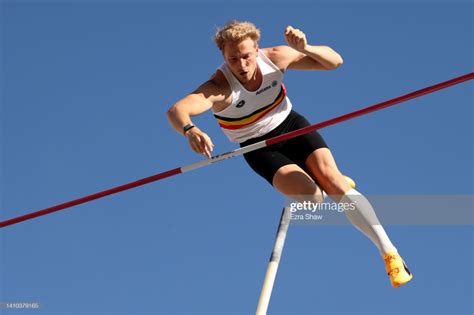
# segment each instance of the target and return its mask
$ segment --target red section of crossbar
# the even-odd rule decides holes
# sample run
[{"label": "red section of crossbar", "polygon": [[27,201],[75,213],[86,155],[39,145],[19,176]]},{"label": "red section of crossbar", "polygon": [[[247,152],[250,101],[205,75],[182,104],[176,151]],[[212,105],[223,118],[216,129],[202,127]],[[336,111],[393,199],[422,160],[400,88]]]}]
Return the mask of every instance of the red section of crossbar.
[{"label": "red section of crossbar", "polygon": [[4,221],[0,222],[0,228],[1,228],[41,216],[67,208],[91,201],[97,199],[126,190],[147,184],[156,181],[182,173],[180,168],[176,168],[171,170],[148,177],[116,187],[93,194],[77,199],[47,208],[21,216],[17,217]]},{"label": "red section of crossbar", "polygon": [[[308,133],[312,131],[332,125],[360,116],[421,96],[454,85],[470,80],[474,78],[474,73],[472,72],[462,76],[407,94],[387,101],[364,108],[341,116],[319,123],[266,140],[265,143],[267,146],[273,144]],[[180,167],[132,182],[106,190],[77,199],[27,214],[0,222],[0,228],[1,228],[61,210],[84,203],[146,184],[156,181],[182,173],[182,168]],[[238,155],[245,148],[241,148],[232,157]]]}]

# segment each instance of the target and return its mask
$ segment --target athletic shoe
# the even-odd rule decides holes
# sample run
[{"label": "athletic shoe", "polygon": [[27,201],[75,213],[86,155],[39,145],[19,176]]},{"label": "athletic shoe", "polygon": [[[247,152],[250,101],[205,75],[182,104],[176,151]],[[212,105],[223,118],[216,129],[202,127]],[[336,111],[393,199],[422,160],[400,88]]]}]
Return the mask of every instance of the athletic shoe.
[{"label": "athletic shoe", "polygon": [[384,260],[387,272],[389,276],[392,287],[396,288],[406,283],[411,280],[413,276],[407,267],[403,259],[398,253],[394,252],[389,252],[384,255]]}]

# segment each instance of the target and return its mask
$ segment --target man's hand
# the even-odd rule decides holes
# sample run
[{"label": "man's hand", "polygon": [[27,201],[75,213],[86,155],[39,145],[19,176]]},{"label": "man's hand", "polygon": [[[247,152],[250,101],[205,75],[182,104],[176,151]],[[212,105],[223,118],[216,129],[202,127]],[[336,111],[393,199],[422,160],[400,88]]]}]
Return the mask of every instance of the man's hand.
[{"label": "man's hand", "polygon": [[307,45],[306,35],[300,30],[296,29],[291,26],[287,26],[285,30],[285,38],[289,46],[294,49],[300,52],[304,51]]},{"label": "man's hand", "polygon": [[209,136],[198,128],[194,127],[185,133],[185,135],[187,138],[190,145],[194,152],[205,155],[207,158],[211,158],[211,154],[213,150],[214,146]]}]

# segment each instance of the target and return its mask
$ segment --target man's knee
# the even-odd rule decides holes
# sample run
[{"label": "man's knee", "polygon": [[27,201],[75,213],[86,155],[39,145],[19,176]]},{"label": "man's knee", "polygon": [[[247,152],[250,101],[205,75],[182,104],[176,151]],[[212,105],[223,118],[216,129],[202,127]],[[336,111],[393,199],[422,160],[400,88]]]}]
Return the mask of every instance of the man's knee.
[{"label": "man's knee", "polygon": [[338,169],[332,166],[328,165],[325,165],[319,168],[320,172],[320,177],[322,177],[317,179],[319,180],[323,180],[328,182],[335,183],[341,179],[342,175]]},{"label": "man's knee", "polygon": [[286,165],[278,170],[273,179],[273,186],[283,194],[299,201],[305,199],[310,199],[316,202],[316,200],[322,200],[322,191],[310,176],[300,168],[295,165]]}]

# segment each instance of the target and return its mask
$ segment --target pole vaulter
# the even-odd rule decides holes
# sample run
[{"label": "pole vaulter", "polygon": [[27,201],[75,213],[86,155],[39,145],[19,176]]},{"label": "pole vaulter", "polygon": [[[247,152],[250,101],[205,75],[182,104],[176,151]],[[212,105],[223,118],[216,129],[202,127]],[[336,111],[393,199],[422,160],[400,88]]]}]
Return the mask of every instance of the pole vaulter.
[{"label": "pole vaulter", "polygon": [[219,161],[237,156],[287,140],[317,130],[345,121],[413,99],[443,89],[474,79],[474,71],[466,74],[410,93],[367,107],[315,124],[253,144],[225,153],[211,157],[211,158],[185,166],[176,168],[160,173],[132,182],[118,186],[86,196],[40,210],[6,220],[0,222],[0,228],[2,228],[68,208],[120,192],[183,173],[199,168],[210,165]]}]

